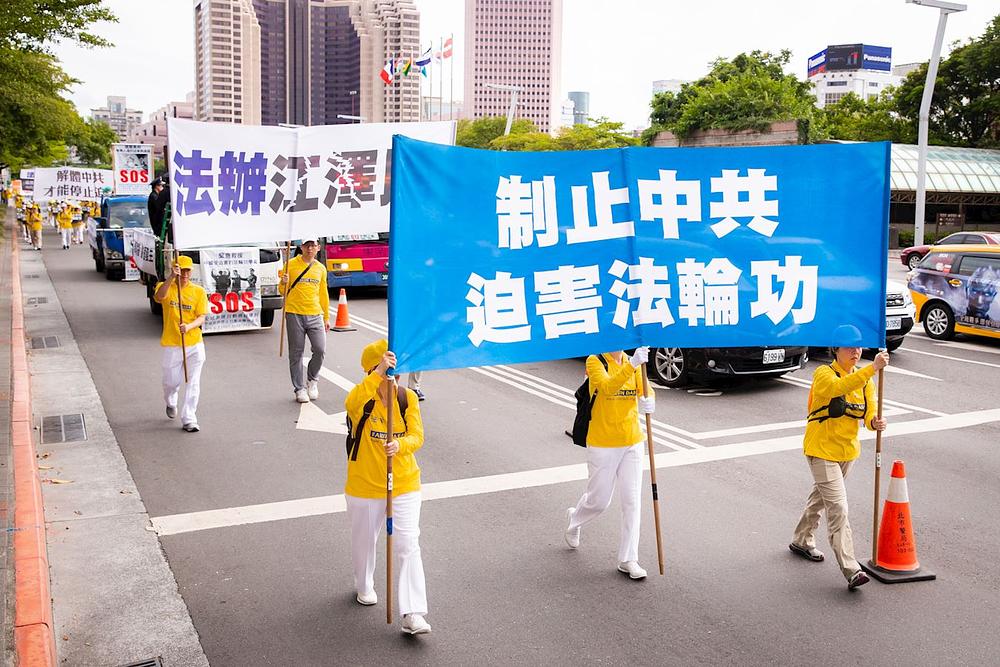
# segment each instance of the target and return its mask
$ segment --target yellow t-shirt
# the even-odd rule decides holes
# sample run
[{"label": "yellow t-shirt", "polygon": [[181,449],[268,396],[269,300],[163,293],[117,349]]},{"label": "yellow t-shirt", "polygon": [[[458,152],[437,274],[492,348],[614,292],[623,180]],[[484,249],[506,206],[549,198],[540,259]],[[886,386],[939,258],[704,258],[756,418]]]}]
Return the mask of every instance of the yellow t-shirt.
[{"label": "yellow t-shirt", "polygon": [[[803,446],[805,455],[837,462],[855,460],[860,454],[860,443],[858,437],[859,419],[862,412],[865,427],[871,429],[871,419],[877,415],[877,393],[872,378],[875,373],[873,366],[869,365],[848,374],[835,360],[831,365],[820,366],[815,371],[809,399],[809,414],[816,413],[807,422]],[[824,408],[834,397],[843,396],[847,402],[864,408],[849,410],[847,415],[835,418],[819,419],[828,413]]]},{"label": "yellow t-shirt", "polygon": [[[175,282],[169,289],[165,298],[156,300],[163,305],[163,331],[161,337],[161,346],[181,346],[180,326],[177,296],[177,287]],[[207,294],[203,288],[193,283],[189,284],[181,290],[181,299],[184,323],[190,323],[202,315],[206,315],[208,311],[208,305]],[[184,343],[188,346],[194,345],[202,341],[202,332],[200,327],[186,333],[184,337]],[[163,282],[156,284],[154,292],[158,291]]]},{"label": "yellow t-shirt", "polygon": [[325,321],[329,321],[329,297],[327,283],[327,272],[320,261],[316,259],[292,290],[291,284],[306,270],[307,264],[300,255],[291,259],[285,268],[280,271],[281,276],[286,273],[289,277],[287,286],[283,289],[290,289],[285,299],[285,313],[305,315],[322,315]]},{"label": "yellow t-shirt", "polygon": [[622,355],[622,364],[616,363],[610,354],[603,354],[608,366],[606,371],[597,356],[588,357],[586,367],[591,393],[597,391],[587,437],[587,445],[591,447],[604,447],[609,448],[631,446],[643,440],[639,426],[637,396],[641,395],[642,383],[641,368],[633,368],[626,355]]},{"label": "yellow t-shirt", "polygon": [[26,219],[29,224],[32,231],[42,231],[43,220],[41,212],[32,208],[26,215]]},{"label": "yellow t-shirt", "polygon": [[72,223],[73,211],[69,206],[59,211],[56,217],[58,224],[61,229],[68,229],[72,227]]},{"label": "yellow t-shirt", "polygon": [[[347,478],[344,494],[364,498],[385,498],[386,488],[387,461],[384,448],[387,410],[377,395],[377,390],[383,379],[379,374],[373,372],[352,389],[344,403],[352,424],[356,430],[361,420],[365,404],[370,400],[376,400],[373,409],[360,434],[360,441],[355,458],[348,452]],[[420,469],[413,454],[423,446],[424,436],[417,395],[411,390],[406,389],[407,405],[405,420],[401,417],[398,399],[392,401],[393,417],[393,438],[399,442],[399,451],[393,458],[393,495],[399,495],[420,490]]]}]

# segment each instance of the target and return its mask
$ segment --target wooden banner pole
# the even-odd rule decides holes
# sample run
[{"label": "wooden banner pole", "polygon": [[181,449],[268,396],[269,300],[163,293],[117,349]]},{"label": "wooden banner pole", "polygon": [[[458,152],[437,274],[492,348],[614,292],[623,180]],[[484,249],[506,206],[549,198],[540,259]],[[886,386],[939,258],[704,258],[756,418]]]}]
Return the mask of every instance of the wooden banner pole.
[{"label": "wooden banner pole", "polygon": [[282,296],[283,300],[280,326],[279,343],[279,358],[283,356],[283,351],[285,336],[286,317],[287,313],[286,304],[288,285],[288,274],[291,248],[291,241],[289,240],[286,245],[285,262],[284,272],[285,280],[282,292]]},{"label": "wooden banner pole", "polygon": [[[645,419],[649,465],[656,539],[659,570],[660,576],[664,575],[664,561],[660,523],[660,518],[656,471],[653,443],[652,415],[646,414]],[[648,396],[650,391],[647,375],[646,364],[642,363],[642,391],[643,397]]]},{"label": "wooden banner pole", "polygon": [[[872,564],[877,566],[878,548],[879,518],[880,485],[881,475],[882,431],[876,431],[874,486],[873,526],[872,549]],[[878,390],[877,417],[881,420],[883,413],[883,395],[884,369],[879,369],[878,374],[877,392]]]},{"label": "wooden banner pole", "polygon": [[[186,351],[185,334],[182,330],[180,333],[182,352],[182,359],[185,384],[189,382],[188,371],[188,367],[186,357]],[[178,305],[179,324],[183,324],[183,314],[182,293],[180,281],[180,274],[176,278]],[[179,251],[175,249],[174,254],[174,266],[177,266],[179,259]],[[173,271],[173,267],[171,267],[171,272]]]},{"label": "wooden banner pole", "polygon": [[[393,490],[393,456],[387,456],[386,499],[386,616],[387,625],[393,623],[393,579],[392,562],[393,518],[392,506]],[[396,390],[395,377],[384,380],[383,385],[386,391],[386,444],[393,439],[394,406],[396,401]]]}]

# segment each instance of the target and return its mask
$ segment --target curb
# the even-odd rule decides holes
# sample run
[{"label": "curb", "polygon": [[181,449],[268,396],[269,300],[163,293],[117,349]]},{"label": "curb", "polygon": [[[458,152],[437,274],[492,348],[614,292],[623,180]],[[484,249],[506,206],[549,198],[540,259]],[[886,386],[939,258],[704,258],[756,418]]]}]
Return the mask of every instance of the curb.
[{"label": "curb", "polygon": [[15,608],[14,641],[19,665],[55,667],[56,659],[42,490],[37,468],[31,409],[30,390],[19,266],[19,236],[12,235],[12,296],[11,368],[12,372],[11,429],[15,494],[14,531]]}]

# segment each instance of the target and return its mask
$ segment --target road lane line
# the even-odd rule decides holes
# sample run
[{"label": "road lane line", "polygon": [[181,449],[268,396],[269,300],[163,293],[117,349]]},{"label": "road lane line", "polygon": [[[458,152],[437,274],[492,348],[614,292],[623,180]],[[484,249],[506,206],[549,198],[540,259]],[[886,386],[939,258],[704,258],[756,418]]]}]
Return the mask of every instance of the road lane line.
[{"label": "road lane line", "polygon": [[384,336],[388,336],[388,328],[375,322],[356,316],[352,316],[351,319],[365,328],[369,329]]},{"label": "road lane line", "polygon": [[966,359],[919,350],[911,348],[903,348],[908,352],[955,361],[971,364],[985,366],[995,368],[1000,368],[1000,364],[995,364],[987,362]]},{"label": "road lane line", "polygon": [[937,342],[936,347],[945,347],[957,349],[974,352],[981,352],[993,354],[1000,354],[1000,349],[995,349],[972,344],[952,341],[945,342]]},{"label": "road lane line", "polygon": [[[152,528],[160,537],[221,528],[340,513],[345,511],[344,495],[332,495],[155,517],[151,519]],[[581,463],[540,469],[422,484],[423,500],[437,500],[538,487],[584,480],[588,475],[586,464]],[[802,445],[801,435],[786,436],[696,449],[656,453],[655,460],[657,469],[690,465],[800,449]],[[989,409],[890,424],[885,433],[885,438],[944,431],[992,423],[1000,421],[1000,409]],[[876,434],[863,430],[859,435],[860,440],[873,440]],[[643,457],[644,469],[648,469],[648,459]]]},{"label": "road lane line", "polygon": [[897,366],[890,365],[890,366],[885,367],[886,372],[924,379],[935,381],[943,381],[939,378],[931,376],[901,368]]}]

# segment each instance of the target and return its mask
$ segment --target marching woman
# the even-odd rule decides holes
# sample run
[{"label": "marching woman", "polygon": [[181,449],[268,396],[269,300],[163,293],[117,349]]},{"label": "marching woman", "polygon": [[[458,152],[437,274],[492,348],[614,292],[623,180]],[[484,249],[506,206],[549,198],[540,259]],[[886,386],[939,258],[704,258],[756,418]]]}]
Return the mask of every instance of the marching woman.
[{"label": "marching woman", "polygon": [[30,229],[31,235],[31,242],[35,250],[42,250],[42,240],[43,218],[39,205],[36,203],[32,203],[26,214],[26,220]]},{"label": "marching woman", "polygon": [[630,358],[622,351],[589,356],[586,363],[591,395],[596,392],[587,438],[588,476],[587,489],[575,506],[566,510],[568,524],[565,530],[565,540],[572,550],[580,545],[581,527],[602,514],[610,505],[614,491],[618,487],[622,516],[621,530],[617,558],[618,570],[634,580],[645,578],[647,573],[638,563],[638,549],[640,532],[643,437],[639,427],[639,416],[655,412],[655,396],[641,397],[642,383],[641,365],[648,360],[649,347],[639,347]]},{"label": "marching woman", "polygon": [[71,203],[64,202],[56,214],[56,220],[61,233],[62,245],[63,250],[70,247],[71,234],[73,225],[73,209]]},{"label": "marching woman", "polygon": [[[424,573],[418,537],[421,502],[420,469],[413,454],[423,446],[424,436],[417,395],[412,391],[401,387],[389,392],[388,370],[396,366],[396,357],[388,348],[387,340],[383,339],[367,345],[362,352],[361,365],[367,377],[349,393],[345,403],[349,427],[347,479],[345,489],[346,510],[351,530],[352,559],[357,603],[368,606],[377,603],[374,581],[377,539],[386,518],[387,457],[393,457],[392,508],[393,559],[398,565],[398,598],[403,632],[411,635],[431,633],[431,627],[424,618],[427,610]],[[387,404],[393,412],[393,432],[387,437]]]},{"label": "marching woman", "polygon": [[877,353],[871,365],[857,367],[862,352],[860,331],[852,325],[841,325],[834,332],[833,363],[818,367],[815,371],[809,397],[809,410],[804,439],[804,451],[813,481],[813,486],[789,547],[792,552],[810,561],[819,562],[824,561],[824,554],[816,548],[815,532],[819,526],[821,511],[826,513],[829,541],[841,572],[852,590],[868,582],[868,578],[855,558],[851,527],[849,521],[845,479],[853,464],[860,454],[859,421],[872,432],[886,429],[887,421],[877,416],[877,393],[873,378],[877,372],[889,364],[888,352]]}]

